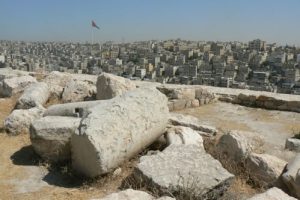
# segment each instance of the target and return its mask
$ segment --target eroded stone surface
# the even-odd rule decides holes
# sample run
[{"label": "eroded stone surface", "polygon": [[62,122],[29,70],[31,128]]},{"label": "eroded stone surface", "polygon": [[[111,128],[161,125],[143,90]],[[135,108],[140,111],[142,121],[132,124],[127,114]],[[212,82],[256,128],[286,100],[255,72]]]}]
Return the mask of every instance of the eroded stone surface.
[{"label": "eroded stone surface", "polygon": [[1,85],[2,85],[0,88],[0,96],[5,97],[10,97],[16,94],[24,91],[26,87],[28,87],[30,84],[35,83],[37,82],[35,78],[31,76],[21,76],[19,77],[13,77],[8,79],[4,79]]},{"label": "eroded stone surface", "polygon": [[19,109],[15,110],[6,118],[4,122],[4,126],[6,130],[7,133],[11,135],[17,135],[23,133],[29,133],[29,129],[30,125],[33,121],[38,119],[42,117],[45,110],[43,107],[36,107],[27,110]]},{"label": "eroded stone surface", "polygon": [[273,156],[266,154],[261,154],[251,153],[246,160],[245,165],[246,170],[254,181],[255,181],[262,186],[266,186],[275,185],[283,171],[287,163],[287,162],[284,161],[274,156]]},{"label": "eroded stone surface", "polygon": [[34,83],[27,87],[22,95],[18,100],[16,106],[19,109],[27,109],[38,106],[43,106],[47,101],[49,97],[50,93],[49,89],[47,84],[42,82],[37,82],[39,83]]},{"label": "eroded stone surface", "polygon": [[34,149],[40,156],[46,160],[55,161],[61,161],[70,159],[70,139],[77,129],[80,123],[80,118],[67,117],[55,116],[47,116],[33,122],[30,128],[30,138]]},{"label": "eroded stone surface", "polygon": [[127,79],[110,74],[106,73],[102,73],[98,78],[97,83],[97,99],[99,100],[110,99],[123,94],[128,91],[135,89],[136,87],[135,83]]},{"label": "eroded stone surface", "polygon": [[78,132],[72,136],[72,164],[75,170],[84,175],[89,177],[93,177],[107,173],[113,170],[126,160],[134,156],[156,140],[164,133],[166,127],[169,114],[167,103],[167,98],[156,89],[146,88],[142,88],[134,90],[123,95],[104,102],[90,109],[89,113],[81,122]]},{"label": "eroded stone surface", "polygon": [[163,193],[171,193],[175,194],[179,191],[189,195],[194,198],[210,198],[212,193],[215,195],[215,198],[226,189],[233,176],[233,175],[223,168],[219,161],[216,160],[204,151],[203,149],[196,145],[171,145],[161,152],[154,155],[144,156],[140,158],[140,161],[134,173],[134,176],[137,182],[141,181],[150,186],[153,190],[158,189]]},{"label": "eroded stone surface", "polygon": [[289,162],[286,168],[286,171],[282,176],[283,181],[289,189],[289,191],[293,194],[298,198],[300,198],[300,154],[298,153],[296,157],[293,160]]}]

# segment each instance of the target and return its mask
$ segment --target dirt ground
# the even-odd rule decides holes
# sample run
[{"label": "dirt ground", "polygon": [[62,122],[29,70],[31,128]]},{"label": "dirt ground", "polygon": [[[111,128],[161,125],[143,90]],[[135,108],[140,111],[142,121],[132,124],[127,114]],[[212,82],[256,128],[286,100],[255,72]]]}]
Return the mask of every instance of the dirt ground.
[{"label": "dirt ground", "polygon": [[177,112],[179,113],[191,115],[196,117],[205,124],[214,126],[225,133],[231,130],[235,130],[250,131],[258,133],[262,138],[264,142],[263,148],[264,152],[278,157],[284,160],[288,161],[296,155],[292,152],[284,150],[285,143],[286,139],[300,132],[300,113],[276,111],[246,107],[222,102],[217,102],[202,107],[183,110]]},{"label": "dirt ground", "polygon": [[0,99],[0,167],[0,200],[26,200],[37,199],[41,200],[56,199],[82,199],[99,198],[111,193],[117,191],[125,177],[126,177],[132,172],[135,161],[128,162],[121,166],[122,172],[118,175],[114,176],[110,175],[94,180],[88,181],[81,178],[72,176],[70,173],[70,167],[62,165],[53,169],[48,164],[43,162],[34,152],[30,144],[30,140],[29,135],[7,136],[3,127],[3,123],[5,118],[12,110],[15,104],[17,97],[12,98]]},{"label": "dirt ground", "polygon": [[[28,135],[9,136],[4,133],[3,124],[4,119],[10,113],[14,106],[16,98],[0,99],[0,192],[0,200],[7,200],[14,199],[19,200],[42,199],[84,199],[99,198],[118,190],[123,180],[132,172],[133,168],[137,161],[133,160],[121,166],[122,172],[118,175],[114,176],[110,174],[104,177],[88,181],[73,175],[68,164],[57,166],[51,166],[40,159],[34,152],[30,144],[30,139]],[[236,129],[260,132],[266,139],[271,139],[270,144],[274,143],[280,152],[283,149],[285,138],[291,136],[293,132],[300,130],[300,114],[295,113],[271,111],[243,107],[225,103],[218,102],[213,104],[193,109],[188,109],[180,112],[198,117],[205,124],[213,125],[224,131]],[[225,195],[223,199],[242,199],[242,197],[249,197],[258,192],[252,188],[242,179],[235,179],[235,180]],[[275,141],[271,140],[276,135]]]}]

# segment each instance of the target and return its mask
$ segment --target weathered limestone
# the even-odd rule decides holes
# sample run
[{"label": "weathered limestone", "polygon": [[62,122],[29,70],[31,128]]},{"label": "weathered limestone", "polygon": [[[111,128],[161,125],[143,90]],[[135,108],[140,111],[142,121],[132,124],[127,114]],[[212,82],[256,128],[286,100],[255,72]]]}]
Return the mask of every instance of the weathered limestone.
[{"label": "weathered limestone", "polygon": [[50,93],[49,89],[47,84],[42,82],[37,82],[39,83],[34,83],[27,87],[22,95],[18,100],[16,106],[16,108],[21,109],[27,109],[38,106],[43,106],[47,101],[49,97]]},{"label": "weathered limestone", "polygon": [[286,172],[282,174],[282,179],[285,184],[289,189],[290,192],[298,198],[300,198],[300,154],[297,154],[297,155],[294,160],[290,161],[287,166],[286,168]]},{"label": "weathered limestone", "polygon": [[[108,195],[106,197],[97,200],[176,200],[174,198],[168,197],[164,197],[158,198],[158,199],[149,194],[145,192],[136,190],[128,189],[126,190]],[[90,199],[92,200],[96,200],[98,199]]]},{"label": "weathered limestone", "polygon": [[120,77],[110,74],[106,73],[102,73],[98,78],[96,86],[97,86],[97,99],[100,100],[106,99],[110,99],[123,94],[128,91],[132,90],[136,88],[136,86],[133,82],[128,79],[122,78],[124,77]]},{"label": "weathered limestone", "polygon": [[281,190],[275,187],[274,187],[270,189],[269,188],[266,192],[259,194],[258,194],[247,200],[296,200],[296,198],[292,197],[285,193]]},{"label": "weathered limestone", "polygon": [[170,116],[169,120],[169,124],[171,124],[175,126],[182,126],[189,127],[193,129],[202,132],[199,134],[206,136],[212,136],[216,134],[217,133],[217,129],[213,127],[206,125],[202,125],[200,121],[196,118],[192,116],[179,114],[175,113],[171,113]]},{"label": "weathered limestone", "polygon": [[31,84],[37,82],[35,78],[31,76],[21,76],[19,77],[15,77],[7,79],[4,79],[2,82],[2,86],[0,89],[0,96],[5,97],[10,97],[13,95],[25,91],[23,90]]},{"label": "weathered limestone", "polygon": [[62,100],[64,103],[77,102],[83,101],[86,100],[93,100],[94,97],[95,99],[96,91],[96,86],[90,82],[87,81],[71,80],[66,85],[62,94]]},{"label": "weathered limestone", "polygon": [[219,100],[229,102],[246,106],[258,107],[267,109],[278,110],[300,112],[300,95],[294,95],[282,94],[260,91],[255,91],[243,89],[222,88],[218,87],[206,86],[200,86],[205,89],[211,93],[217,94]]},{"label": "weathered limestone", "polygon": [[181,145],[179,144],[188,145],[197,145],[200,147],[204,148],[203,145],[203,140],[199,133],[196,131],[188,127],[179,126],[175,126],[168,129],[166,135],[166,140],[168,145]]},{"label": "weathered limestone", "polygon": [[135,155],[141,151],[157,139],[163,134],[166,127],[169,114],[167,104],[167,98],[156,89],[146,88],[142,88],[128,92],[123,95],[104,102],[90,109],[90,113],[82,120],[78,132],[72,136],[71,142],[72,144],[72,157],[74,169],[85,176],[92,177],[107,173],[118,167],[121,163]]},{"label": "weathered limestone", "polygon": [[40,155],[43,159],[52,161],[54,162],[66,160],[70,159],[70,139],[72,135],[78,127],[80,123],[80,118],[67,117],[55,116],[47,116],[35,121],[31,124],[30,131],[30,138],[34,149],[36,153]]},{"label": "weathered limestone", "polygon": [[225,159],[229,158],[237,162],[243,162],[254,149],[260,144],[261,140],[258,134],[250,132],[240,131],[235,131],[235,130],[223,135],[219,140],[216,146],[216,149],[219,154],[226,157]]},{"label": "weathered limestone", "polygon": [[14,70],[11,68],[0,68],[0,82],[5,79],[9,79],[10,78],[24,76],[29,75],[29,72],[18,70]]},{"label": "weathered limestone", "polygon": [[140,158],[140,161],[134,172],[133,177],[138,185],[147,185],[150,190],[158,191],[163,194],[168,194],[172,193],[175,197],[180,193],[186,195],[187,199],[209,199],[216,198],[223,192],[224,192],[234,176],[224,169],[221,164],[197,145],[171,145],[162,152],[160,152],[155,155],[144,156]]},{"label": "weathered limestone", "polygon": [[289,138],[286,140],[285,147],[285,148],[291,151],[300,152],[300,139],[294,138]]},{"label": "weathered limestone", "polygon": [[199,86],[189,86],[181,85],[166,84],[162,85],[157,85],[157,89],[159,90],[169,98],[169,110],[172,111],[181,110],[187,108],[193,108],[198,107],[202,105],[207,104],[213,101],[214,97],[214,95],[206,90]]},{"label": "weathered limestone", "polygon": [[20,109],[22,110],[15,110],[6,118],[4,122],[4,126],[6,130],[7,133],[11,135],[17,135],[23,133],[29,133],[29,128],[31,123],[35,120],[41,118],[45,110],[43,107],[36,107],[26,110]]},{"label": "weathered limestone", "polygon": [[53,96],[57,98],[60,98],[63,92],[64,88],[68,82],[72,80],[72,75],[68,73],[64,73],[56,71],[52,71],[52,72],[48,74],[44,81],[48,86],[50,90],[51,96]]},{"label": "weathered limestone", "polygon": [[246,160],[245,165],[246,170],[249,174],[252,179],[256,182],[262,186],[266,186],[275,185],[277,182],[287,163],[287,162],[284,161],[274,156],[273,156],[266,154],[261,154],[251,153]]},{"label": "weathered limestone", "polygon": [[88,110],[88,109],[97,105],[101,103],[107,101],[105,100],[99,100],[95,101],[88,101],[69,103],[52,105],[45,111],[44,116],[61,116],[76,117],[80,117],[84,115],[82,114]]}]

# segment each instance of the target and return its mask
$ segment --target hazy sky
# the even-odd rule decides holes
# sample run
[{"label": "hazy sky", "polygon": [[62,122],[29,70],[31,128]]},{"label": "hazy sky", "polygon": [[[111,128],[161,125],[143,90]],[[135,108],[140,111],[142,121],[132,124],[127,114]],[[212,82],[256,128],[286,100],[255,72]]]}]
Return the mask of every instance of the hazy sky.
[{"label": "hazy sky", "polygon": [[91,41],[92,34],[91,19],[95,20],[101,30],[94,29],[95,41],[101,42],[109,40],[121,41],[123,37],[125,41],[132,41],[154,39],[163,39],[178,38],[195,40],[246,41],[258,38],[271,42],[277,42],[281,44],[293,44],[300,45],[300,0],[178,0],[0,0],[0,39],[17,40],[76,41],[80,42]]}]

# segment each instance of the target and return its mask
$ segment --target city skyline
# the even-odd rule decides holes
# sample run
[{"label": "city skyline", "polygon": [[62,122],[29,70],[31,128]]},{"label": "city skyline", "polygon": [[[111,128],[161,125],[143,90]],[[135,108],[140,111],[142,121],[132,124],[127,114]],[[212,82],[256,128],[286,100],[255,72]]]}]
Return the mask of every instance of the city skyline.
[{"label": "city skyline", "polygon": [[298,35],[300,29],[297,25],[297,19],[300,19],[300,13],[296,11],[300,7],[300,2],[295,0],[284,1],[256,0],[250,2],[232,0],[224,2],[220,0],[210,1],[197,1],[193,0],[181,2],[177,1],[150,1],[144,0],[120,1],[116,0],[110,1],[96,1],[92,0],[87,2],[77,1],[48,1],[40,2],[36,0],[30,0],[25,2],[15,0],[9,1],[0,1],[2,9],[0,16],[0,40],[46,41],[87,42],[92,42],[92,30],[91,21],[94,20],[101,30],[94,30],[95,42],[114,41],[119,42],[123,40],[127,42],[156,39],[160,40],[181,38],[188,40],[223,41],[239,41],[246,42],[258,38],[271,43],[275,42],[282,45],[286,44],[300,46],[300,39]]}]

